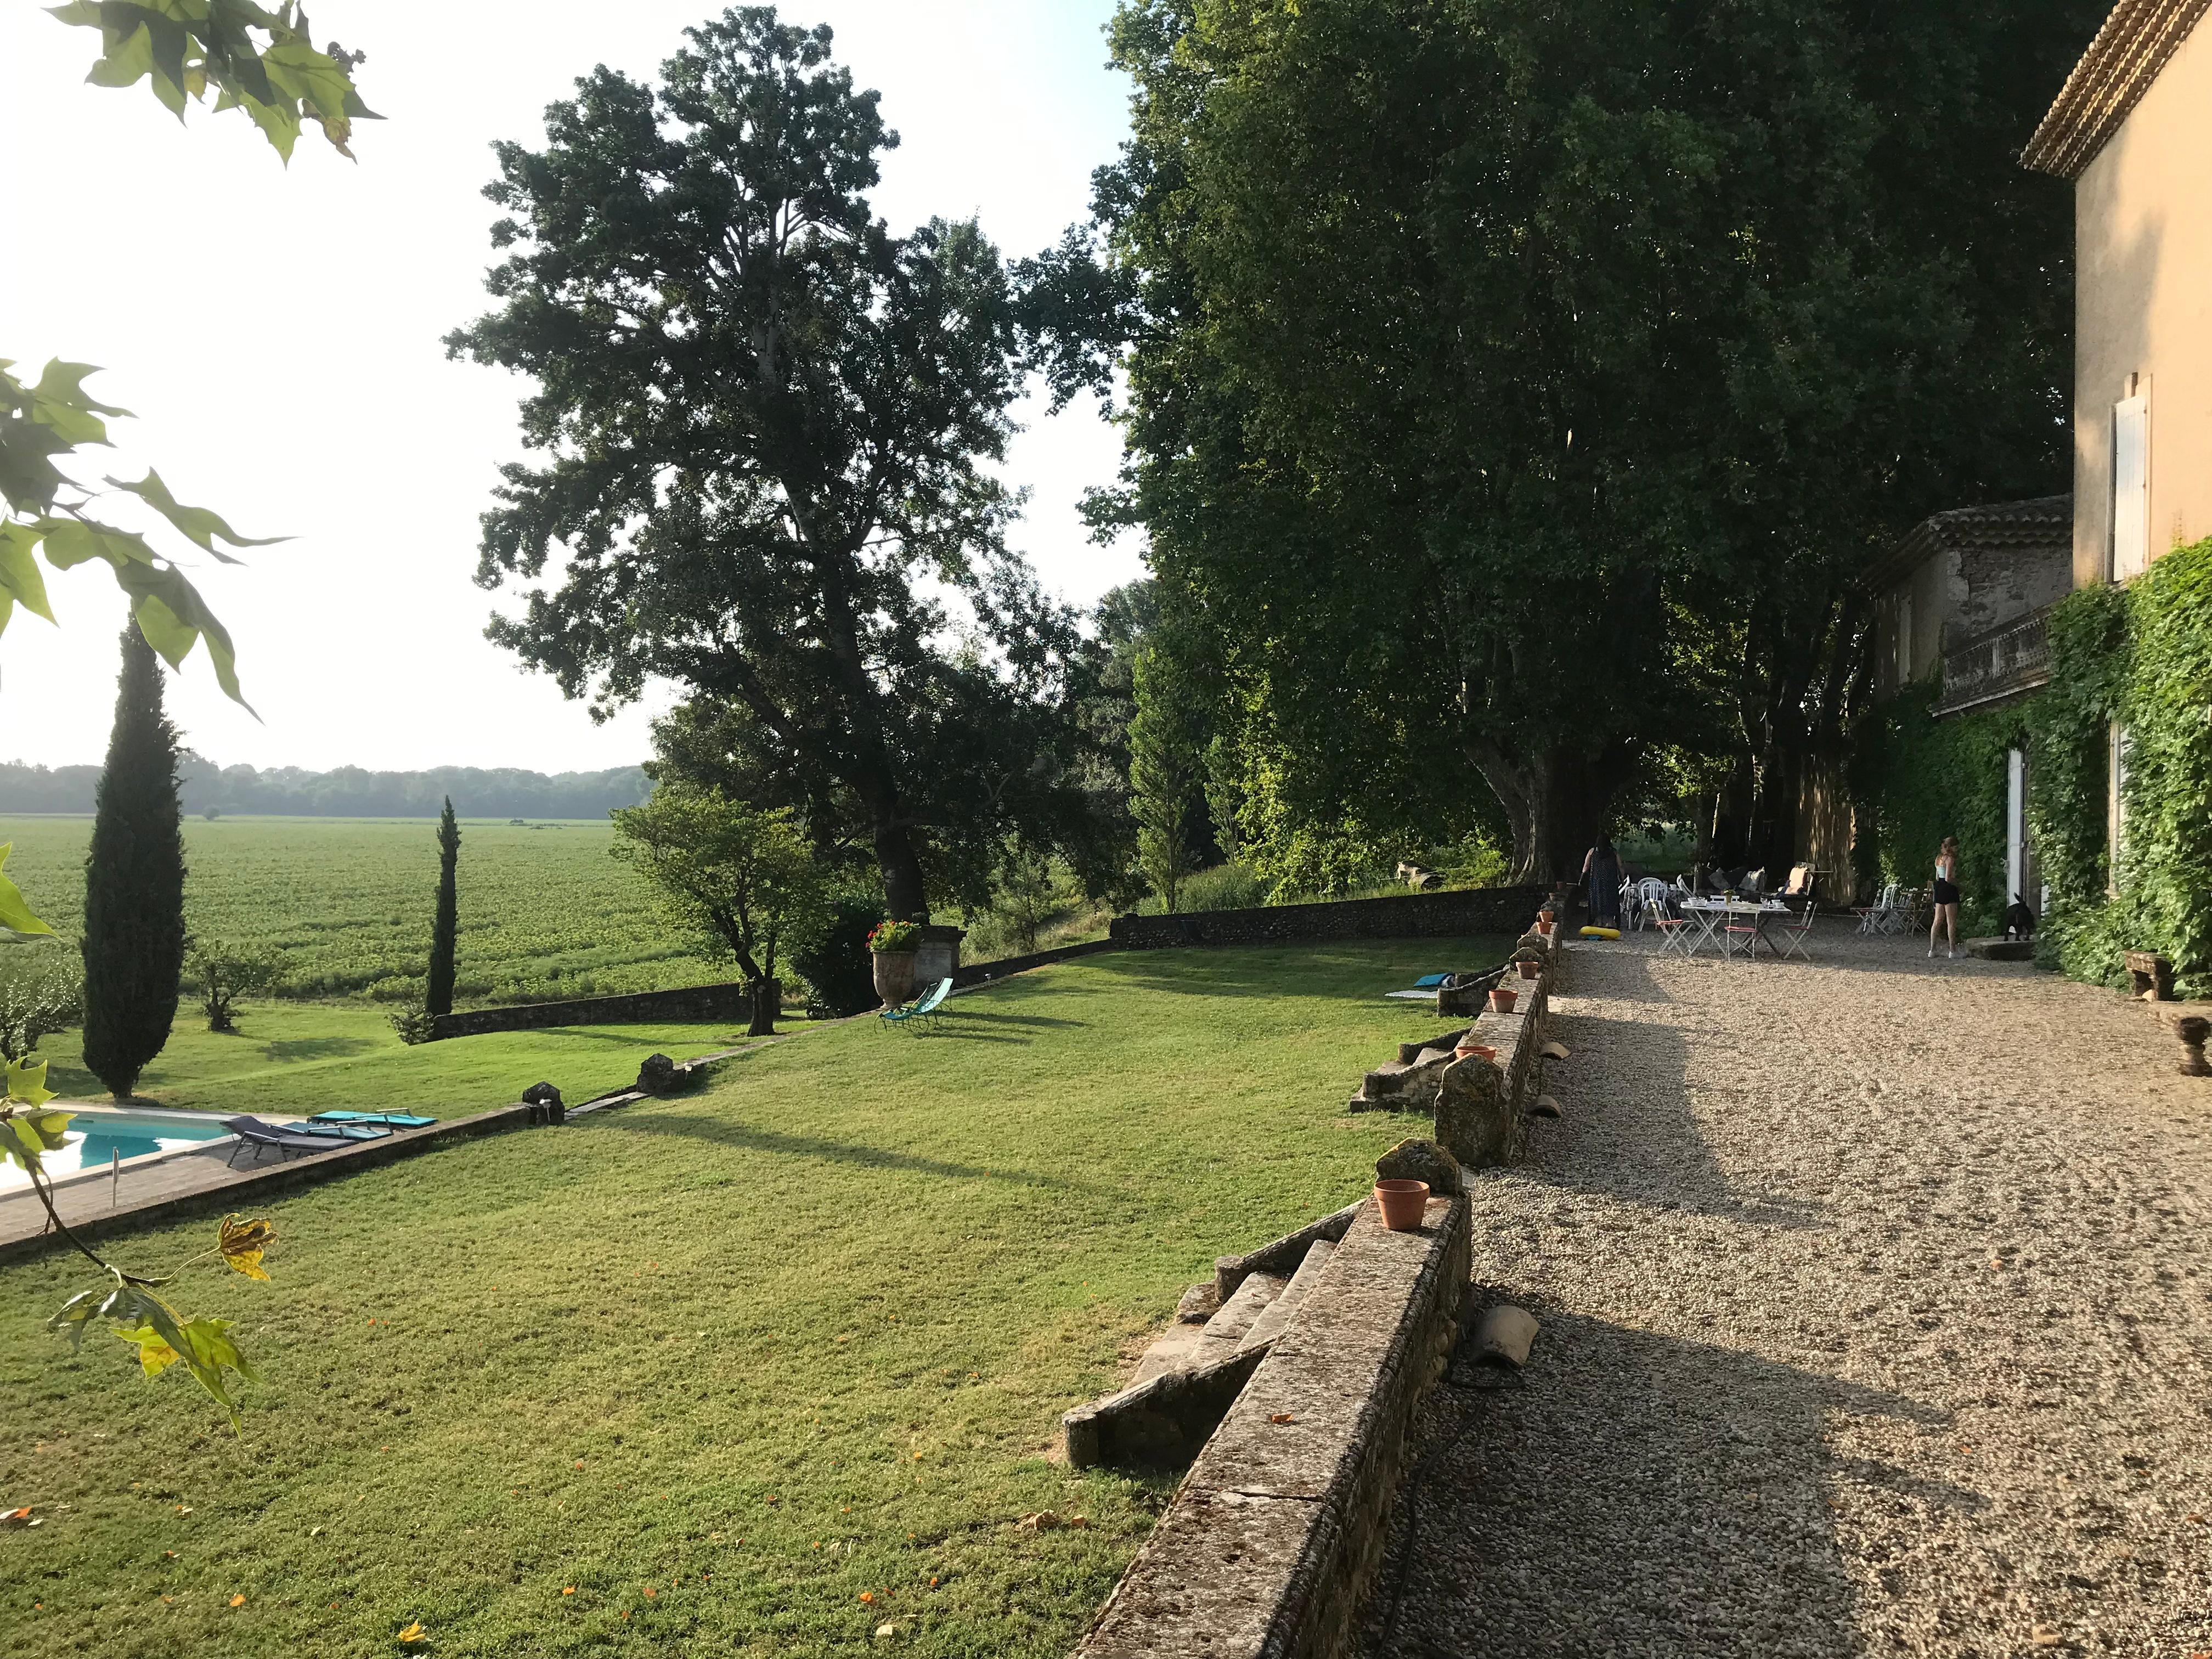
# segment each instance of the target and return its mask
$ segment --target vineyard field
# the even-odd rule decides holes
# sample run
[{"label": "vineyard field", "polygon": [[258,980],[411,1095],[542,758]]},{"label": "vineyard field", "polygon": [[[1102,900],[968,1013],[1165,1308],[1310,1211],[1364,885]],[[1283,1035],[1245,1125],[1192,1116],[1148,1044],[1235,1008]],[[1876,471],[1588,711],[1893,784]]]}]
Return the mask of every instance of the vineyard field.
[{"label": "vineyard field", "polygon": [[[438,869],[432,823],[406,820],[244,817],[186,820],[187,923],[199,935],[273,949],[283,962],[282,994],[295,997],[362,995],[384,1003],[410,1000],[421,994]],[[608,854],[612,830],[605,821],[527,824],[464,821],[459,878],[458,1000],[465,1003],[532,1001],[673,988],[729,979],[733,970],[698,955],[696,943],[665,924],[641,882]],[[40,915],[72,937],[82,919],[84,857],[92,823],[88,817],[0,816],[0,842],[15,844],[5,870]]]}]

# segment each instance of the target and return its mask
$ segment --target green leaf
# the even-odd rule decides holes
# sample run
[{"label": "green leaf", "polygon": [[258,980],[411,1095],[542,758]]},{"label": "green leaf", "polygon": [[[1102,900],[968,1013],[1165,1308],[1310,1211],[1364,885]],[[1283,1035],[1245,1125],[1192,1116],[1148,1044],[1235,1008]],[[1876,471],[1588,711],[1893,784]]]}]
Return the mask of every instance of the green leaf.
[{"label": "green leaf", "polygon": [[126,566],[153,567],[159,557],[140,535],[90,520],[48,517],[37,520],[37,526],[46,538],[46,559],[57,568],[65,570],[94,559],[103,559],[119,571]]},{"label": "green leaf", "polygon": [[48,1330],[64,1332],[70,1337],[73,1349],[80,1351],[84,1332],[94,1320],[110,1293],[108,1287],[103,1286],[73,1297],[46,1322]]},{"label": "green leaf", "polygon": [[[65,1143],[65,1132],[71,1117],[68,1112],[9,1108],[0,1118],[0,1152],[27,1170],[38,1166],[45,1152],[60,1149]],[[39,1083],[31,1086],[31,1094],[48,1099],[53,1097],[41,1086],[46,1064],[39,1061],[34,1067]],[[9,1089],[17,1087],[17,1073],[27,1066],[27,1061],[9,1062],[6,1069]]]},{"label": "green leaf", "polygon": [[5,593],[9,604],[19,602],[33,613],[50,622],[55,621],[47,599],[44,581],[34,554],[44,532],[33,525],[9,522],[0,524],[0,593]]},{"label": "green leaf", "polygon": [[144,1376],[153,1377],[183,1357],[151,1324],[131,1328],[118,1328],[113,1334],[121,1339],[138,1345],[138,1356]]},{"label": "green leaf", "polygon": [[106,428],[101,416],[127,416],[130,411],[99,403],[83,392],[81,382],[88,375],[100,372],[95,366],[52,361],[47,364],[37,386],[28,390],[29,414],[33,423],[50,428],[64,446],[106,443]]},{"label": "green leaf", "polygon": [[12,848],[12,842],[0,844],[0,929],[27,937],[52,937],[54,931],[32,911],[15,884],[4,875],[4,865]]},{"label": "green leaf", "polygon": [[102,23],[101,9],[96,0],[70,0],[70,3],[47,9],[49,14],[65,24],[70,26],[100,27]]},{"label": "green leaf", "polygon": [[104,55],[95,62],[85,79],[91,84],[114,88],[127,88],[152,72],[154,54],[151,33],[143,21],[123,38],[111,40]]},{"label": "green leaf", "polygon": [[214,672],[227,696],[252,714],[242,696],[235,672],[234,651],[228,631],[210,612],[193,586],[173,567],[133,564],[116,566],[116,580],[134,599],[133,615],[147,641],[173,667],[180,667],[196,640],[204,642]]},{"label": "green leaf", "polygon": [[110,477],[105,480],[110,486],[138,495],[201,548],[228,563],[238,563],[213,546],[217,538],[238,548],[275,544],[289,538],[246,538],[234,532],[223,519],[210,510],[179,504],[156,471],[150,468],[145,478],[134,484]]}]

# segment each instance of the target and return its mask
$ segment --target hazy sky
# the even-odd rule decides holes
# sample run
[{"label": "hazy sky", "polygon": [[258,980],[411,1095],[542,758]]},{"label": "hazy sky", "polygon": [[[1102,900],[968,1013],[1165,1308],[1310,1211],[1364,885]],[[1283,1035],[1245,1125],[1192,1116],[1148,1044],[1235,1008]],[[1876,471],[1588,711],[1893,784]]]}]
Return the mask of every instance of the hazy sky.
[{"label": "hazy sky", "polygon": [[[602,726],[480,636],[495,599],[473,585],[477,521],[501,460],[520,457],[513,376],[445,358],[441,337],[483,310],[492,139],[543,142],[542,110],[597,63],[650,77],[713,0],[317,0],[317,36],[368,52],[358,83],[385,121],[357,129],[356,166],[303,133],[289,172],[242,114],[195,108],[181,130],[143,84],[125,93],[82,84],[98,36],[58,24],[29,0],[0,0],[0,198],[10,251],[0,267],[0,354],[32,376],[50,356],[103,366],[88,390],[135,413],[89,471],[137,478],[150,460],[181,500],[221,511],[242,534],[297,538],[249,555],[245,570],[191,569],[237,644],[243,686],[264,725],[227,702],[198,652],[172,685],[171,708],[191,745],[222,763],[399,768],[459,764],[565,770],[629,764],[647,750],[644,711]],[[809,0],[783,15],[836,28],[837,55],[882,100],[903,145],[886,158],[875,206],[894,228],[973,211],[1009,258],[1036,252],[1086,210],[1089,176],[1125,137],[1127,82],[1103,65],[1110,0]],[[106,742],[123,600],[103,566],[52,579],[59,630],[19,610],[0,641],[0,757],[54,764],[98,761]],[[1140,572],[1135,546],[1091,547],[1073,513],[1083,488],[1112,477],[1118,441],[1090,407],[1051,418],[1030,407],[1006,473],[1035,496],[1017,539],[1055,591],[1080,602]]]}]

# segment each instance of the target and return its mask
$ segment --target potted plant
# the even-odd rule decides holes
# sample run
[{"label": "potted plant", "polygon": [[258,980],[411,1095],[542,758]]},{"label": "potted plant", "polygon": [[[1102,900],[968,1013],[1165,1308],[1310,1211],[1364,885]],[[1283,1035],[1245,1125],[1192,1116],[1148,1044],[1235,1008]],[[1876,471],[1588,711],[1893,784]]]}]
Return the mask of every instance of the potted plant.
[{"label": "potted plant", "polygon": [[872,954],[873,983],[886,1008],[907,1002],[913,994],[916,953],[922,936],[921,924],[887,919],[868,935],[867,946]]},{"label": "potted plant", "polygon": [[1455,1058],[1462,1060],[1478,1057],[1495,1061],[1497,1055],[1495,1046],[1462,1040],[1455,1048]]},{"label": "potted plant", "polygon": [[1518,991],[1501,985],[1489,991],[1489,1000],[1492,1008],[1501,1014],[1511,1014],[1514,1011],[1517,1001]]},{"label": "potted plant", "polygon": [[1386,1228],[1396,1231],[1419,1231],[1423,1224],[1430,1189],[1427,1183],[1419,1181],[1395,1179],[1376,1181],[1373,1190]]}]

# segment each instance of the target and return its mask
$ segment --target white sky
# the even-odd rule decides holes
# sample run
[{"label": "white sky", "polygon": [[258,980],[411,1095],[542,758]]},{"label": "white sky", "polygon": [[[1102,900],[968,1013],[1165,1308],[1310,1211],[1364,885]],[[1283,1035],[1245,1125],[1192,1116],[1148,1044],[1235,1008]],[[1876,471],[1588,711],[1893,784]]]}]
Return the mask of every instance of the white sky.
[{"label": "white sky", "polygon": [[[543,143],[542,110],[598,62],[652,79],[683,29],[720,9],[707,0],[316,0],[316,36],[369,52],[358,82],[384,121],[359,126],[353,165],[304,133],[288,171],[241,112],[194,108],[182,130],[142,85],[123,92],[83,85],[98,36],[57,23],[30,0],[0,0],[0,210],[10,254],[0,265],[0,354],[33,378],[50,356],[103,366],[88,390],[135,413],[83,476],[139,477],[150,460],[181,500],[222,512],[242,534],[297,538],[249,555],[245,570],[190,568],[237,645],[243,687],[265,725],[227,702],[198,652],[171,689],[171,709],[191,745],[221,763],[408,769],[447,764],[582,770],[634,763],[647,752],[647,706],[604,726],[481,637],[494,598],[473,585],[477,524],[501,461],[522,457],[514,418],[520,384],[502,372],[445,360],[441,337],[485,310],[492,139]],[[811,0],[781,8],[787,21],[833,25],[838,57],[882,101],[902,147],[886,156],[875,206],[894,229],[973,211],[1009,258],[1036,252],[1087,211],[1089,177],[1127,136],[1126,81],[1103,66],[1110,0]],[[52,764],[98,762],[111,719],[121,595],[99,565],[51,580],[59,630],[19,610],[0,641],[0,757]],[[1135,546],[1091,547],[1073,510],[1083,489],[1113,477],[1119,441],[1086,405],[1053,419],[1028,408],[1006,475],[1035,494],[1018,539],[1052,589],[1079,603],[1142,572]],[[198,554],[166,531],[156,544]]]}]

